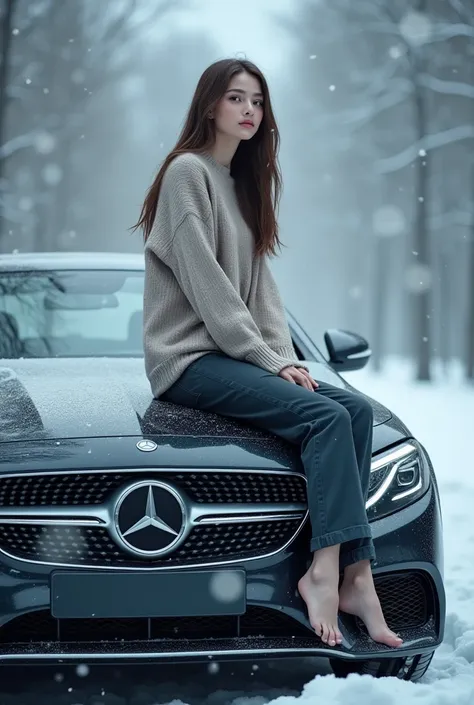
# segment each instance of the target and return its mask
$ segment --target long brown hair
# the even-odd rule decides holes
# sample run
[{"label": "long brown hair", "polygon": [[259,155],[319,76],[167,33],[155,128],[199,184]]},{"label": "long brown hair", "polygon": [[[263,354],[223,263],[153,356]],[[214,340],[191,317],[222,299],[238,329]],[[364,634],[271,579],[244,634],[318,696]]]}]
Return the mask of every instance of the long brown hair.
[{"label": "long brown hair", "polygon": [[260,127],[252,139],[240,142],[231,163],[231,174],[235,181],[236,191],[242,215],[255,236],[256,254],[276,254],[276,249],[281,246],[278,229],[277,214],[281,191],[281,174],[277,158],[280,140],[279,133],[271,105],[268,86],[264,76],[257,66],[248,60],[234,59],[224,59],[214,63],[205,70],[198,82],[182,131],[174,148],[167,156],[146,195],[138,222],[131,229],[143,228],[145,242],[149,235],[155,219],[161,184],[165,171],[173,159],[186,152],[203,153],[211,149],[215,141],[215,122],[208,117],[228,89],[231,79],[239,73],[246,72],[259,79],[263,96],[263,117]]}]

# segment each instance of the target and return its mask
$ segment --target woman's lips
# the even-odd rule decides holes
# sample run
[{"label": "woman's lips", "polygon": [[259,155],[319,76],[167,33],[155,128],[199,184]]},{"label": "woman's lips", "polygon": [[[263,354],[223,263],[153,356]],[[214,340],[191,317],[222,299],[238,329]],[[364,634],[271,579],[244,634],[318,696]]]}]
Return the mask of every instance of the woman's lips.
[{"label": "woman's lips", "polygon": [[253,123],[249,122],[243,122],[239,124],[243,127],[249,128],[253,128],[254,127]]}]

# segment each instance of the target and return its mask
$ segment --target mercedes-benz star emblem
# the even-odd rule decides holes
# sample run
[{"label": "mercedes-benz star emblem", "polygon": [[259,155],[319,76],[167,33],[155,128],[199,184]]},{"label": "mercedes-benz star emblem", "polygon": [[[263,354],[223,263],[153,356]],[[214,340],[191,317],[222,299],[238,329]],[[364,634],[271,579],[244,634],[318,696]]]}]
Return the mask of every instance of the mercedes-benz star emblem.
[{"label": "mercedes-benz star emblem", "polygon": [[145,439],[137,442],[136,447],[140,450],[146,452],[148,452],[153,451],[157,449],[157,443],[151,440],[147,440]]},{"label": "mercedes-benz star emblem", "polygon": [[115,526],[118,538],[129,551],[142,556],[155,557],[169,551],[180,541],[185,529],[185,506],[182,498],[173,488],[159,481],[151,480],[134,484],[126,489],[118,499],[115,510]]}]

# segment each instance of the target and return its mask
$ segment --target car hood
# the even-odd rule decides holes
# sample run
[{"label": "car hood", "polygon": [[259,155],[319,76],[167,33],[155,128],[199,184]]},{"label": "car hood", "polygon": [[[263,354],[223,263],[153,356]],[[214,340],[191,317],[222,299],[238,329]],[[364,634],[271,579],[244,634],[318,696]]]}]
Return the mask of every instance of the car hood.
[{"label": "car hood", "polygon": [[[0,442],[64,439],[136,436],[196,436],[242,438],[268,438],[269,434],[222,417],[153,400],[142,359],[80,358],[0,360]],[[339,386],[350,387],[325,364],[311,363],[312,373],[319,379],[324,379]],[[370,399],[374,410],[374,425],[378,426],[389,421],[392,415],[384,406]]]}]

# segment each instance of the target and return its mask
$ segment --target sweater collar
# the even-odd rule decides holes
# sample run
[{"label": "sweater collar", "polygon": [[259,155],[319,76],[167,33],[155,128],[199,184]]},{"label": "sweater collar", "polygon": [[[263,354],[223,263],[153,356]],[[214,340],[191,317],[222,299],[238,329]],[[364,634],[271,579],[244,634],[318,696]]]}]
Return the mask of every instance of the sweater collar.
[{"label": "sweater collar", "polygon": [[203,152],[205,153],[200,153],[200,157],[201,156],[219,172],[225,176],[231,178],[230,168],[220,163],[208,152]]}]

